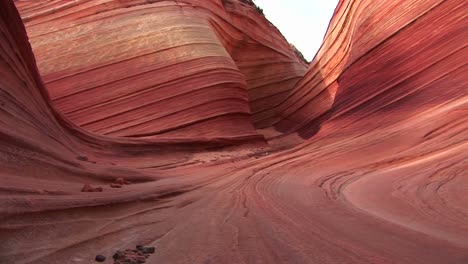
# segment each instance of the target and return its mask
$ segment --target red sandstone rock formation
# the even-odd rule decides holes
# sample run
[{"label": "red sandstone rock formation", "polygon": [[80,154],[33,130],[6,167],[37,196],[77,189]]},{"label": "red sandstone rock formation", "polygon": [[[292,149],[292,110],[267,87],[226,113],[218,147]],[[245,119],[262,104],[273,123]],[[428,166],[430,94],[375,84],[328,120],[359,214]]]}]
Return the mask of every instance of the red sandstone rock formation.
[{"label": "red sandstone rock formation", "polygon": [[[307,67],[277,30],[248,1],[218,0],[145,1],[141,0],[61,1],[14,1],[0,0],[0,238],[0,263],[92,263],[99,253],[110,259],[114,252],[142,245],[156,246],[156,252],[147,259],[148,263],[463,263],[468,261],[468,173],[468,97],[467,58],[467,4],[460,0],[340,1],[323,44],[314,61]],[[103,188],[103,192],[81,192],[83,185],[111,186],[118,178],[133,183],[122,188]],[[29,35],[30,47],[23,22]]]},{"label": "red sandstone rock formation", "polygon": [[280,33],[249,4],[240,4],[236,1],[135,1],[92,1],[63,3],[17,2],[25,22],[42,77],[55,107],[73,122],[88,130],[105,135],[139,137],[159,135],[177,137],[192,137],[202,134],[208,137],[235,137],[256,135],[253,125],[265,127],[271,123],[277,107],[307,69]]}]

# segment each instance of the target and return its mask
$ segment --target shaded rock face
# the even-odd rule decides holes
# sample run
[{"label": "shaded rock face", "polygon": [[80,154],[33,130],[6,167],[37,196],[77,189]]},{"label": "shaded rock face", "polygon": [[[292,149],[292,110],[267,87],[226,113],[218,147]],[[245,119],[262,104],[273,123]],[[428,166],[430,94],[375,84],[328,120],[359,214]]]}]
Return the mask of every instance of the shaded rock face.
[{"label": "shaded rock face", "polygon": [[[273,26],[246,1],[111,1],[0,1],[0,238],[0,263],[93,263],[97,255],[111,256],[119,250],[142,245],[158,249],[146,259],[147,263],[465,263],[468,259],[468,208],[465,199],[468,194],[468,119],[466,1],[457,0],[339,1],[320,52],[307,66]],[[81,191],[85,185],[100,191]]]}]

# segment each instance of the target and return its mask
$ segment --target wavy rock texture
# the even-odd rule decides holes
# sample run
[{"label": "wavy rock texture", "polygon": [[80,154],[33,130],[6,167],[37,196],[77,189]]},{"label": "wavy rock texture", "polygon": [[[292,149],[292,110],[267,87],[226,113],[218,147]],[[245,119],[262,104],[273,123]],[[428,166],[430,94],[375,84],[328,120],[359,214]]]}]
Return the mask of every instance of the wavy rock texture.
[{"label": "wavy rock texture", "polygon": [[[186,137],[192,137],[198,133],[214,137],[233,137],[257,134],[251,125],[266,126],[273,117],[275,108],[306,71],[306,65],[302,63],[279,32],[248,4],[242,5],[224,1],[110,1],[58,1],[18,2],[18,6],[24,18],[43,79],[55,107],[73,122],[88,130],[105,135],[138,137],[160,135]],[[249,104],[253,114],[250,118]]]},{"label": "wavy rock texture", "polygon": [[[466,263],[468,259],[468,162],[467,3],[461,0],[340,1],[320,50],[308,69],[277,30],[258,13],[250,1],[109,1],[0,1],[0,214],[0,263],[93,263],[95,254],[110,256],[118,249],[134,248],[136,244],[157,246],[147,263]],[[111,189],[109,184],[121,177],[133,184]],[[103,192],[80,192],[84,184],[103,188]],[[24,26],[14,4],[20,12],[33,49],[28,43]]]}]

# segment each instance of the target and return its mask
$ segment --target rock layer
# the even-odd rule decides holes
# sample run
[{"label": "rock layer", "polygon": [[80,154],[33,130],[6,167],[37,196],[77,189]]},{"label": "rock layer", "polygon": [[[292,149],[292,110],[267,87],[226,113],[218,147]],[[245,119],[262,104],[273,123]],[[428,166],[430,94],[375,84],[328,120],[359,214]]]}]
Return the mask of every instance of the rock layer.
[{"label": "rock layer", "polygon": [[[468,193],[468,93],[466,31],[468,5],[460,0],[339,1],[322,47],[308,69],[277,31],[249,1],[108,1],[15,1],[33,45],[31,49],[20,17],[12,1],[1,0],[0,17],[0,222],[0,263],[92,263],[96,255],[112,256],[115,252],[140,245],[156,246],[156,252],[147,259],[148,263],[463,263],[468,262],[468,208],[464,198]],[[80,192],[86,184],[103,192]],[[108,186],[117,182],[127,183],[115,189]]]},{"label": "rock layer", "polygon": [[[88,130],[105,135],[138,137],[160,135],[169,136],[194,137],[194,130],[209,137],[255,135],[251,121],[257,126],[266,125],[273,116],[275,107],[305,72],[306,68],[276,29],[263,18],[251,5],[227,1],[136,1],[87,1],[83,2],[43,1],[43,3],[19,2],[18,6],[24,18],[41,74],[55,107],[76,124]],[[249,101],[253,114],[250,118]]]}]

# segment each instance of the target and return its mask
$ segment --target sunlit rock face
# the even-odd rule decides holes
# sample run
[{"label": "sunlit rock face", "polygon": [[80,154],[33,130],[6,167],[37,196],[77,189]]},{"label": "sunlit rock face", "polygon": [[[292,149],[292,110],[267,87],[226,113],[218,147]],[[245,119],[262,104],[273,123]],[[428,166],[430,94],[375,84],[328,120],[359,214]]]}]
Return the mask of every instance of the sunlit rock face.
[{"label": "sunlit rock face", "polygon": [[106,256],[110,264],[116,250],[134,249],[136,245],[156,246],[156,251],[146,258],[147,263],[435,263],[466,263],[468,259],[468,141],[467,4],[461,0],[339,1],[323,44],[315,59],[308,66],[251,1],[230,0],[130,1],[18,1],[0,0],[0,215],[0,263],[94,263],[96,255]]},{"label": "sunlit rock face", "polygon": [[229,1],[85,1],[75,1],[47,3],[51,1],[18,2],[17,5],[25,22],[42,77],[55,107],[73,122],[87,130],[105,135],[139,137],[161,135],[165,136],[194,137],[197,133],[210,137],[234,137],[255,135],[254,126],[267,126],[274,117],[276,107],[286,96],[306,70],[306,64],[301,61],[277,29],[258,13],[252,4]]}]

